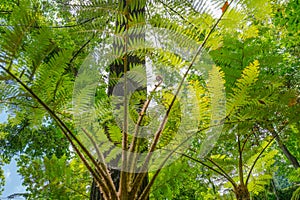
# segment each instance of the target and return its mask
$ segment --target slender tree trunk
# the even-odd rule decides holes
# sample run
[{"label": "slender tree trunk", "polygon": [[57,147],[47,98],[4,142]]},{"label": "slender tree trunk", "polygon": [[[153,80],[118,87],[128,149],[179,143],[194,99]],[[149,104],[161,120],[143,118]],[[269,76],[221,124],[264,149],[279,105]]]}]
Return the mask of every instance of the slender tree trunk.
[{"label": "slender tree trunk", "polygon": [[287,148],[282,142],[279,138],[280,137],[276,137],[276,140],[279,146],[283,152],[284,154],[296,170],[297,169],[300,167],[300,165],[296,157],[292,155],[290,151]]},{"label": "slender tree trunk", "polygon": [[273,192],[276,198],[276,200],[280,200],[280,198],[279,198],[276,186],[274,181],[272,178],[271,183],[271,184],[273,191]]},{"label": "slender tree trunk", "polygon": [[[110,78],[112,77],[111,74],[115,74],[114,78],[124,74],[124,65],[122,64],[113,64],[110,66]],[[100,200],[104,199],[101,193],[101,192],[95,183],[94,179],[93,181],[90,196],[90,200]],[[115,186],[117,191],[118,191],[120,182],[120,171],[116,169],[109,169],[110,172]],[[131,64],[145,64],[145,63],[144,59],[141,59],[135,56],[127,55],[123,55],[128,57],[126,57],[128,63],[128,67]],[[148,175],[146,175],[139,190],[140,192],[141,193],[148,183]],[[110,97],[113,93],[114,86],[113,84],[109,84],[109,85],[107,93]],[[140,14],[145,12],[145,8],[138,10],[133,10],[128,14]],[[144,91],[146,96],[146,87],[142,87],[144,88],[138,88],[137,91],[142,92],[140,91]],[[123,23],[124,24],[119,24],[119,22],[116,22],[116,26],[119,26],[126,27],[127,24]],[[120,4],[121,3],[121,1],[126,8],[127,1],[125,0],[120,0]],[[134,36],[137,37],[145,37],[144,35],[140,35],[138,36]],[[136,83],[131,83],[132,85],[136,85]],[[143,106],[143,102],[141,102],[141,106]],[[119,48],[116,45],[115,48]],[[122,95],[120,96],[125,95],[127,94],[121,94]],[[149,197],[145,198],[149,200]],[[125,70],[128,71],[129,69]],[[122,48],[124,47],[119,47]],[[110,80],[108,81],[111,82]]]},{"label": "slender tree trunk", "polygon": [[242,155],[243,151],[243,147],[242,147],[240,139],[240,135],[239,134],[237,135],[238,143],[239,160],[238,164],[239,176],[240,184],[235,187],[234,190],[235,195],[237,200],[250,200],[250,194],[248,190],[247,185],[244,184],[244,180],[243,165],[243,159]]},{"label": "slender tree trunk", "polygon": [[239,200],[250,200],[250,194],[248,189],[247,186],[246,187],[243,183],[239,185],[234,189],[235,196],[236,194],[236,199]]},{"label": "slender tree trunk", "polygon": [[273,128],[269,128],[269,130],[271,133],[274,138],[275,136],[276,141],[278,145],[282,151],[283,153],[293,166],[296,169],[300,168],[300,165],[296,157],[292,155],[292,153],[290,152],[286,146],[281,140],[279,136],[275,131]]}]

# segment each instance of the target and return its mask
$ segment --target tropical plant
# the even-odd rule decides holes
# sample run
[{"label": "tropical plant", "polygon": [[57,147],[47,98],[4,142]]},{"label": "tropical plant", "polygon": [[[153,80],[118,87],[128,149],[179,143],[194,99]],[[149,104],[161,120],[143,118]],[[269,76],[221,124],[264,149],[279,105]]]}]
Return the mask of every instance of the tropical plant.
[{"label": "tropical plant", "polygon": [[[300,104],[290,101],[297,96],[297,84],[293,77],[293,87],[287,83],[290,77],[284,76],[289,67],[281,60],[289,58],[277,49],[275,30],[269,22],[272,9],[271,1],[242,1],[238,4],[215,0],[210,6],[204,1],[154,1],[71,1],[53,2],[54,6],[45,1],[41,4],[37,1],[4,1],[0,43],[1,49],[0,56],[1,104],[9,114],[8,122],[0,126],[3,158],[8,159],[20,152],[20,170],[32,198],[86,198],[87,170],[94,179],[90,199],[147,199],[155,180],[161,181],[172,176],[172,169],[176,169],[181,177],[186,177],[180,173],[192,173],[194,178],[202,180],[207,175],[211,189],[205,189],[203,185],[199,191],[192,187],[195,195],[191,194],[188,188],[179,185],[175,196],[169,191],[164,198],[181,198],[182,192],[184,198],[213,198],[221,195],[216,188],[229,187],[225,182],[229,182],[237,199],[250,199],[250,194],[259,194],[270,183],[273,174],[270,169],[274,166],[278,151],[273,141],[276,141],[288,160],[297,166],[297,148],[292,150],[291,143],[281,139],[291,130],[295,139],[299,118],[296,114]],[[174,155],[183,157],[167,168],[162,169]],[[157,189],[151,196],[162,199],[162,190]],[[195,162],[207,167],[210,171],[196,169]],[[218,18],[211,12],[215,9],[222,10]],[[151,61],[151,70],[144,65],[147,59]],[[186,172],[181,172],[180,167],[192,167]],[[160,45],[151,45],[151,41],[158,41]],[[213,147],[219,136],[221,143]],[[183,145],[188,142],[193,142],[189,148]],[[52,166],[56,166],[60,171],[53,172]],[[68,178],[77,173],[81,174],[73,179]],[[213,66],[210,56],[219,67]],[[77,178],[85,181],[77,185]],[[76,163],[79,156],[83,164]],[[75,151],[78,157],[70,157]],[[146,84],[151,85],[146,93]],[[225,100],[224,91],[229,94]],[[49,15],[57,16],[50,20]],[[149,73],[156,76],[148,78]],[[146,42],[147,37],[154,38]],[[149,178],[147,172],[152,169]],[[43,191],[43,186],[50,190]],[[205,54],[204,48],[210,53]]]},{"label": "tropical plant", "polygon": [[[73,63],[82,49],[64,48],[72,39],[68,40],[62,44],[56,43],[59,39],[55,40],[55,35],[59,31],[50,31],[44,24],[47,19],[39,13],[39,5],[35,2],[25,2],[21,1],[14,7],[9,19],[5,21],[8,25],[3,28],[3,36],[1,42],[2,51],[1,58],[2,80],[9,80],[3,83],[2,89],[3,94],[3,102],[7,102],[7,110],[12,113],[3,129],[12,130],[13,126],[18,129],[21,122],[25,123],[24,128],[39,132],[42,127],[50,127],[55,122],[72,146],[94,178],[97,184],[103,193],[105,198],[113,199],[126,198],[145,198],[148,194],[155,178],[151,180],[141,195],[136,196],[145,173],[134,174],[121,171],[120,185],[118,194],[108,171],[107,164],[101,160],[102,156],[94,142],[95,138],[90,137],[89,130],[77,130],[87,136],[96,151],[101,162],[97,162],[91,151],[84,146],[84,141],[80,141],[76,135],[71,123],[69,113],[71,94],[71,85],[78,71]],[[168,141],[167,133],[163,134],[164,126],[167,132],[172,132],[172,123],[179,123],[173,120],[168,121],[168,117],[173,118],[170,113],[172,106],[176,107],[176,98],[181,87],[182,82],[174,95],[163,92],[155,94],[154,98],[159,99],[161,94],[166,99],[161,101],[168,110],[149,148],[149,152],[155,151],[157,145],[164,146],[164,138],[159,142],[160,135],[165,135]],[[128,26],[134,26],[140,22],[142,16],[131,11],[144,7],[143,2],[135,1],[130,3],[125,2],[118,5],[114,8],[116,12],[119,25],[116,30],[121,31],[125,21],[125,30],[129,31]],[[122,143],[122,149],[127,150],[129,138],[126,131],[122,133],[122,139],[116,137],[121,134],[116,125],[105,124],[109,132],[108,138],[117,138],[114,143]],[[93,2],[91,3],[82,3],[83,9],[79,10],[80,14],[76,13],[76,17],[89,17],[90,7],[98,9],[104,2]],[[143,117],[141,113],[145,112],[149,105],[150,99],[147,99],[137,119],[137,125],[141,125]],[[140,170],[147,170],[152,153],[148,153]],[[212,33],[215,25],[203,40],[202,48],[192,56],[196,58]],[[93,29],[89,26],[82,26],[79,31],[76,25],[73,31],[88,32]],[[130,151],[135,151],[137,142],[133,136]],[[92,25],[96,24],[98,16],[91,16]],[[109,155],[105,159],[115,159],[115,153]],[[133,188],[127,187],[134,177]],[[122,53],[120,55],[126,62],[127,56]],[[162,63],[167,63],[168,60],[158,59]],[[157,54],[163,53],[158,51],[151,51]],[[188,65],[190,69],[195,60]],[[124,61],[125,71],[128,65]],[[21,145],[21,150],[28,149]],[[172,62],[177,65],[178,59]],[[192,7],[190,3],[186,2],[186,5]],[[122,160],[123,165],[128,161]],[[74,8],[78,5],[70,5]],[[112,9],[107,5],[106,9]],[[149,48],[146,53],[151,52]],[[84,43],[83,48],[88,44]],[[50,30],[57,27],[53,26]],[[127,109],[125,105],[125,114]],[[134,135],[139,133],[135,131]],[[188,69],[185,76],[188,74]]]}]

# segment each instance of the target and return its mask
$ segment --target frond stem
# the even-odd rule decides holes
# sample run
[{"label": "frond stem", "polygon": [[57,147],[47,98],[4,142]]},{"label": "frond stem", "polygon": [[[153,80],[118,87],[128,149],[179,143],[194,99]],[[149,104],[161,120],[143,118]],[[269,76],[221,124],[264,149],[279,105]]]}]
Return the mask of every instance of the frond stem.
[{"label": "frond stem", "polygon": [[249,171],[246,179],[245,185],[246,187],[249,181],[250,177],[250,176],[257,162],[260,157],[268,147],[273,141],[275,138],[276,137],[272,137],[270,141],[268,143],[262,150],[256,158],[253,163]]},{"label": "frond stem", "polygon": [[[78,154],[86,166],[98,182],[102,182],[98,177],[86,160],[83,155],[81,155],[80,151],[75,144],[71,138],[73,138],[83,151],[88,157],[92,162],[95,167],[96,167],[98,171],[101,171],[97,163],[91,154],[67,126],[55,113],[50,107],[33,92],[30,88],[11,72],[10,71],[10,70],[5,68],[4,66],[0,65],[1,68],[15,80],[28,91],[39,104],[43,106],[46,111],[51,115],[58,124],[60,128],[63,132],[66,137],[71,144],[74,149]],[[110,179],[109,183],[110,193],[117,198],[115,187],[112,180],[110,176],[109,175],[108,179]]]},{"label": "frond stem", "polygon": [[[203,42],[199,47],[188,68],[184,74],[182,79],[172,100],[169,107],[168,108],[160,126],[155,134],[154,139],[150,147],[149,151],[143,164],[140,171],[144,171],[147,169],[152,153],[155,149],[158,142],[161,134],[168,120],[168,117],[177,97],[186,78],[194,64],[197,58],[201,53],[208,40],[223,17],[226,12],[228,8],[227,6],[226,8],[222,14],[210,30]],[[141,182],[145,176],[144,172],[139,174],[137,175],[133,185],[133,188],[137,187]],[[234,0],[230,0],[229,6],[233,1]]]}]

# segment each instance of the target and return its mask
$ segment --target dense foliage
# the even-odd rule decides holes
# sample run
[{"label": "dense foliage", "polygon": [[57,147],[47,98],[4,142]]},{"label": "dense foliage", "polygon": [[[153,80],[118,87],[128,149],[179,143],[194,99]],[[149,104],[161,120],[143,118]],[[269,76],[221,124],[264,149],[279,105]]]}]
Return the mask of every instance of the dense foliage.
[{"label": "dense foliage", "polygon": [[[92,199],[98,186],[106,199],[147,199],[149,194],[151,199],[300,199],[300,102],[299,15],[300,5],[298,0],[282,1],[271,0],[209,1],[166,1],[162,0],[142,1],[100,1],[3,0],[0,5],[0,107],[8,116],[7,121],[0,124],[0,166],[8,163],[15,157],[18,161],[18,168],[27,192],[24,196],[29,199]],[[3,169],[0,173],[0,190],[5,183]],[[121,170],[120,174],[115,175],[111,167],[117,165]],[[123,152],[129,152],[146,155],[142,157]],[[133,168],[141,173],[133,173]]]}]

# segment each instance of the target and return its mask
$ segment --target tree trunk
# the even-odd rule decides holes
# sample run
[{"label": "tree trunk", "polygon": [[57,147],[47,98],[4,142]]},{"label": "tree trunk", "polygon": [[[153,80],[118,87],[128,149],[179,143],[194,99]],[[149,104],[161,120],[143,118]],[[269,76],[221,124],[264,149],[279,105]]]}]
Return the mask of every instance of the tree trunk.
[{"label": "tree trunk", "polygon": [[239,200],[250,200],[250,194],[247,187],[243,184],[241,184],[237,186],[234,190],[235,196],[236,194],[236,199]]},{"label": "tree trunk", "polygon": [[[104,199],[102,194],[96,183],[94,179],[93,178],[92,186],[90,194],[90,200],[102,200]],[[111,169],[110,170],[111,176],[113,180],[114,184],[116,188],[117,191],[119,188],[120,175],[120,171],[119,170]]]},{"label": "tree trunk", "polygon": [[279,136],[275,131],[274,129],[269,129],[269,130],[271,133],[273,137],[275,137],[277,143],[280,148],[286,157],[288,159],[295,169],[296,169],[300,168],[300,165],[296,157],[292,155],[292,154],[288,149],[286,146],[281,140]]},{"label": "tree trunk", "polygon": [[[90,200],[100,200],[104,199],[102,194],[100,190],[94,180],[93,181],[90,196]],[[112,64],[110,67],[110,77],[111,79],[111,74],[115,74],[114,78],[116,77],[120,77],[119,75],[125,74],[124,73],[124,65],[122,64]],[[120,171],[116,169],[109,169],[110,172],[115,186],[117,191],[118,191],[120,182]],[[131,64],[145,64],[145,63],[144,59],[141,59],[136,56],[125,55],[123,56],[127,56],[128,66]],[[145,177],[139,190],[139,195],[147,185],[149,181],[148,180],[148,173]],[[144,14],[145,12],[145,8],[138,10],[133,10],[128,14],[133,14],[137,15],[142,13]],[[114,86],[113,84],[109,84],[107,93],[110,97],[113,93]],[[142,87],[144,88],[138,88],[137,91],[144,91],[146,96],[146,87]],[[118,20],[115,25],[117,26],[121,26],[126,27],[127,24],[123,23],[124,24],[119,24]],[[127,1],[125,0],[120,0],[120,3],[123,2],[123,4],[126,8]],[[136,37],[142,38],[140,37],[146,37],[143,35],[134,36]],[[143,106],[143,102],[141,102],[141,107]],[[131,84],[135,85],[135,82]],[[149,200],[149,197],[145,198]],[[116,45],[115,48],[118,48]],[[123,48],[124,47],[119,47],[119,48]],[[129,70],[128,68],[126,71]],[[109,82],[111,82],[110,79]],[[117,81],[112,81],[115,82]],[[125,95],[127,94],[122,94]]]}]

